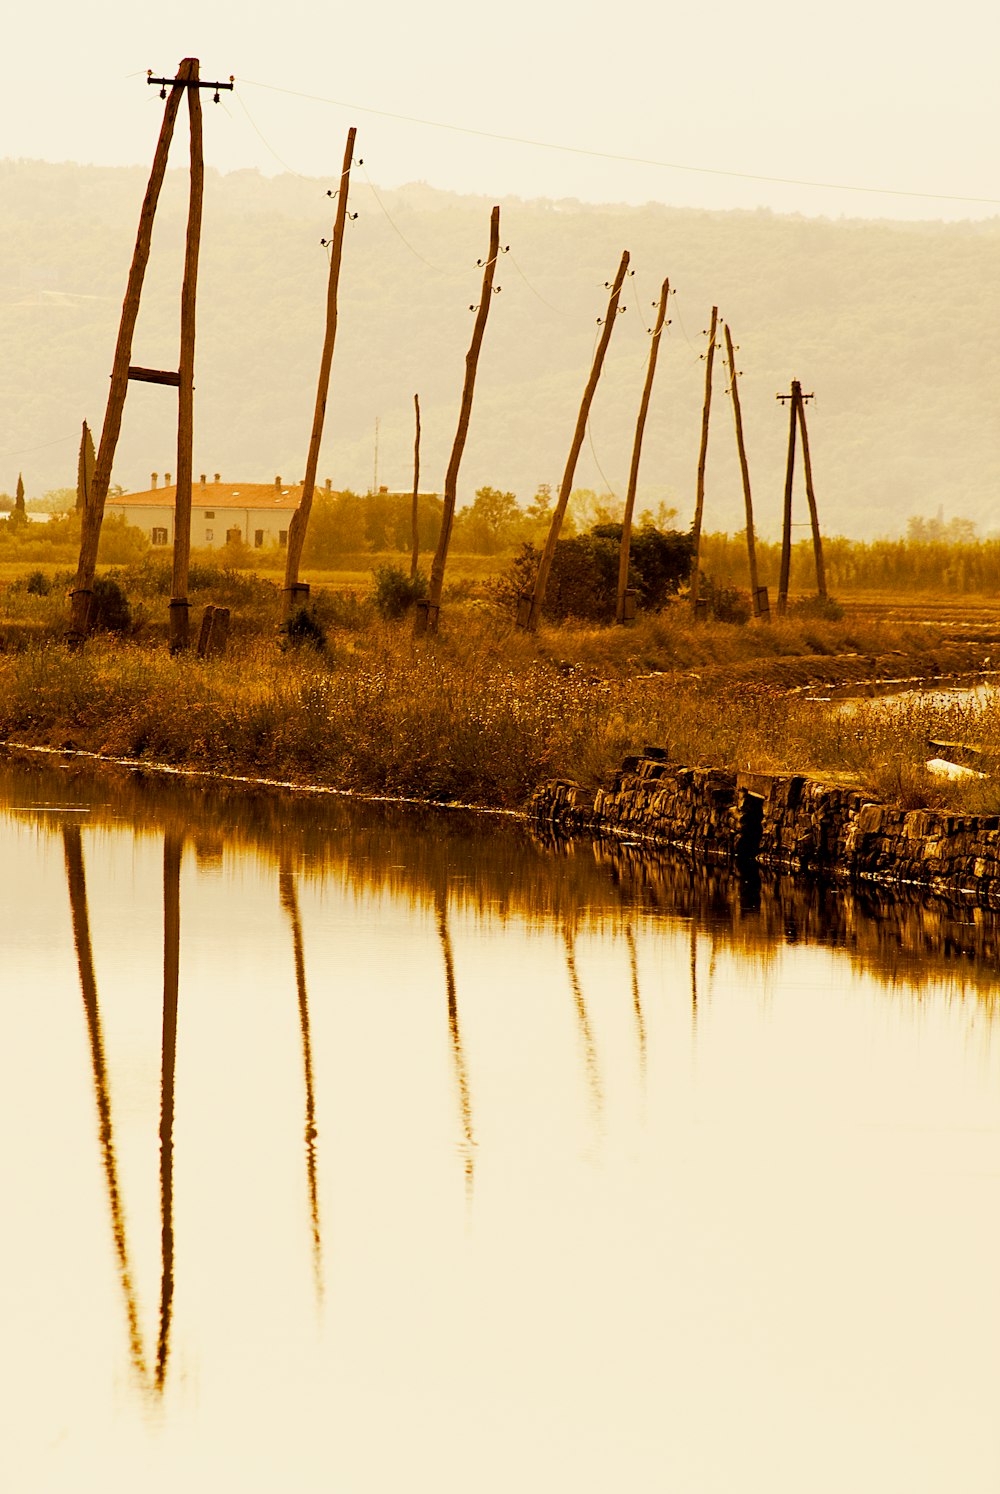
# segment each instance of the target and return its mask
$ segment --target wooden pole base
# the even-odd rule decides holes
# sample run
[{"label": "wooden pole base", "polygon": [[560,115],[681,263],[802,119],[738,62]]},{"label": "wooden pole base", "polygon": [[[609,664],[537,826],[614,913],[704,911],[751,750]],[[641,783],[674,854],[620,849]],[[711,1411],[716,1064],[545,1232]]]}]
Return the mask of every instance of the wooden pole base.
[{"label": "wooden pole base", "polygon": [[190,643],[189,620],[189,602],[185,599],[171,598],[169,605],[169,646],[171,653],[175,653],[186,650]]}]

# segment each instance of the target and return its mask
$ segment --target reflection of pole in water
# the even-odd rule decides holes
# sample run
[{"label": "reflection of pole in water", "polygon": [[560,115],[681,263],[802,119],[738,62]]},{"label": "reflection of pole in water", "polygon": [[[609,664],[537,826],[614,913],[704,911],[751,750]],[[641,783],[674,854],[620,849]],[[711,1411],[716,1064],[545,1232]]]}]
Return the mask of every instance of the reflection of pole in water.
[{"label": "reflection of pole in water", "polygon": [[583,995],[576,963],[574,938],[568,926],[564,924],[563,931],[566,953],[566,961],[584,1047],[585,1063],[595,1114],[599,1114],[603,1106],[603,1094],[597,1060],[596,1046]]},{"label": "reflection of pole in water", "polygon": [[306,985],[302,929],[294,878],[286,862],[279,868],[279,889],[281,905],[288,915],[292,931],[305,1086],[305,1145],[312,1239],[313,1261],[317,1295],[322,1297],[322,1250],[317,1180],[315,1100],[311,1046],[311,1033]]},{"label": "reflection of pole in water", "polygon": [[472,1123],[470,1090],[458,1018],[457,995],[453,956],[447,914],[447,891],[439,886],[435,893],[435,905],[438,931],[444,957],[449,1026],[464,1138],[466,1192],[471,1192],[474,1180],[474,1151],[475,1143]]},{"label": "reflection of pole in water", "polygon": [[692,1020],[696,1023],[698,1006],[697,971],[697,925],[692,915],[690,926],[690,978],[692,1013]]},{"label": "reflection of pole in water", "polygon": [[132,1365],[141,1377],[146,1378],[145,1360],[139,1325],[138,1308],[128,1251],[114,1145],[108,1082],[91,945],[81,834],[78,825],[65,825],[62,831],[75,945],[90,1044],[100,1139],[118,1269],[125,1302]]},{"label": "reflection of pole in water", "polygon": [[627,924],[625,931],[630,961],[633,1002],[638,1032],[640,1059],[640,1070],[644,1079],[646,1072],[646,1033],[640,995],[637,950],[634,934],[631,924]]},{"label": "reflection of pole in water", "polygon": [[161,1292],[155,1379],[157,1389],[162,1391],[167,1367],[174,1286],[173,1171],[173,1137],[180,950],[180,875],[183,836],[168,830],[164,840],[163,881],[164,912],[163,1005],[161,1063],[160,1164],[161,1241]]}]

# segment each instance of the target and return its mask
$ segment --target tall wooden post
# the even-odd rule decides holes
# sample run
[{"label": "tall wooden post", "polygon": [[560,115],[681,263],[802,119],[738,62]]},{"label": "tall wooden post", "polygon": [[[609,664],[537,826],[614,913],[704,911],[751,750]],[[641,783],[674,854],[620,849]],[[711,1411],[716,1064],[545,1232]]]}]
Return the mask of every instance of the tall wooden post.
[{"label": "tall wooden post", "polygon": [[797,407],[798,411],[799,428],[801,433],[806,492],[809,506],[816,568],[817,589],[820,599],[827,600],[827,589],[821,535],[812,477],[811,461],[804,407],[806,397],[800,394]]},{"label": "tall wooden post", "polygon": [[616,613],[616,622],[623,625],[625,618],[631,531],[642,441],[667,305],[669,296],[669,279],[664,279],[653,330],[646,375],[636,426],[626,498],[620,551]]},{"label": "tall wooden post", "polygon": [[89,627],[91,597],[104,510],[127,390],[132,343],[144,277],[149,257],[154,216],[166,168],[170,144],[183,91],[197,64],[196,59],[184,59],[170,89],[141,212],[135,247],[124,300],[112,370],[110,390],[91,488],[91,500],[83,515],[79,563],[71,599],[69,639],[77,642],[84,637]]},{"label": "tall wooden post", "polygon": [[283,600],[285,620],[290,617],[301,595],[298,577],[301,558],[314,493],[320,446],[322,437],[338,318],[338,291],[345,225],[347,220],[348,192],[356,130],[353,126],[348,131],[336,205],[335,221],[331,249],[324,342],[322,351],[314,414],[301,497],[289,527]]},{"label": "tall wooden post", "polygon": [[705,478],[712,393],[712,380],[718,312],[717,307],[712,306],[706,360],[706,375],[696,487],[696,502],[693,526],[693,552],[690,591],[692,611],[697,611],[700,585],[700,551],[705,489]]},{"label": "tall wooden post", "polygon": [[752,500],[749,472],[743,430],[741,408],[738,387],[738,375],[735,365],[734,350],[729,326],[725,323],[724,330],[727,356],[730,373],[730,390],[733,407],[737,446],[740,465],[745,503],[747,546],[753,614],[760,617],[759,582],[756,555]]},{"label": "tall wooden post", "polygon": [[419,558],[419,487],[421,426],[420,417],[419,394],[414,394],[415,418],[414,469],[411,521],[411,540],[412,546],[410,576],[412,581],[416,578]]},{"label": "tall wooden post", "polygon": [[624,250],[612,287],[606,316],[590,374],[584,393],[561,485],[540,561],[528,615],[524,625],[531,631],[538,631],[545,592],[561,527],[570,496],[576,465],[582,445],[591,406],[618,313],[618,305],[629,262],[629,252]]},{"label": "tall wooden post", "polygon": [[193,450],[193,406],[196,300],[204,182],[202,123],[198,59],[190,59],[188,98],[190,131],[190,193],[180,319],[180,340],[177,463],[172,584],[172,593],[169,606],[171,651],[184,649],[189,645],[188,584],[190,548]]},{"label": "tall wooden post", "polygon": [[493,293],[493,283],[499,250],[500,207],[494,205],[491,215],[488,257],[485,262],[482,290],[467,359],[458,426],[445,479],[441,525],[436,549],[431,568],[429,591],[424,619],[426,629],[436,632],[446,563],[455,511],[458,473],[470,422],[477,367]]},{"label": "tall wooden post", "polygon": [[801,386],[798,380],[792,380],[790,396],[777,396],[783,401],[788,400],[790,409],[790,422],[783,509],[782,542],[777,608],[779,616],[786,614],[790,572],[791,550],[791,519],[798,403],[801,395]]}]

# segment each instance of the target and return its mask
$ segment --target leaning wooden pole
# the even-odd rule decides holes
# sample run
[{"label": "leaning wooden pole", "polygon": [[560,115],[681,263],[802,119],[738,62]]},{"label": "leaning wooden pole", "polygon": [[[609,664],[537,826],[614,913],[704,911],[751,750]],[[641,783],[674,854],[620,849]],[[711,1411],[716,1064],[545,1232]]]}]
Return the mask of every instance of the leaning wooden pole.
[{"label": "leaning wooden pole", "polygon": [[797,406],[799,429],[801,433],[806,492],[809,506],[815,559],[818,597],[822,600],[827,600],[827,589],[821,535],[818,517],[818,512],[813,485],[811,461],[804,407],[804,399],[800,392]]},{"label": "leaning wooden pole", "polygon": [[127,390],[132,345],[142,286],[150,252],[154,216],[167,164],[170,144],[183,91],[197,64],[196,59],[184,59],[169,92],[140,217],[136,242],[125,295],[113,363],[108,401],[91,486],[90,502],[83,514],[79,563],[71,598],[69,641],[79,641],[88,633],[92,592],[101,528]]},{"label": "leaning wooden pole", "polygon": [[706,360],[706,373],[701,432],[696,484],[696,501],[692,535],[692,561],[690,591],[691,607],[696,611],[699,598],[701,541],[705,488],[705,479],[712,394],[712,381],[718,312],[717,306],[712,306]]},{"label": "leaning wooden pole", "polygon": [[203,204],[204,176],[201,99],[198,86],[199,66],[197,59],[191,59],[191,85],[188,89],[190,133],[190,192],[180,318],[180,339],[177,468],[171,601],[169,605],[170,627],[169,643],[172,651],[184,650],[189,645],[189,621],[188,584],[190,552],[193,450],[193,411],[197,281]]},{"label": "leaning wooden pole", "polygon": [[624,250],[613,284],[602,331],[594,357],[591,371],[584,393],[561,485],[537,572],[529,613],[525,624],[530,631],[536,631],[539,625],[545,593],[559,535],[572,487],[577,462],[585,434],[590,410],[618,312],[618,305],[629,262],[629,252]]},{"label": "leaning wooden pole", "polygon": [[410,576],[412,581],[416,578],[419,558],[419,489],[421,429],[419,395],[414,394],[415,420],[414,463],[414,473],[411,518],[411,540],[412,544]]},{"label": "leaning wooden pole", "polygon": [[285,620],[289,618],[303,595],[299,580],[299,569],[313,498],[329,388],[330,377],[338,320],[338,292],[345,227],[347,218],[349,184],[356,131],[352,126],[348,131],[338,192],[331,250],[324,339],[313,420],[301,497],[289,527],[283,600]]},{"label": "leaning wooden pole", "polygon": [[636,494],[641,448],[662,332],[670,290],[669,280],[665,279],[662,286],[655,324],[653,329],[646,375],[637,420],[626,497],[620,550],[616,614],[616,622],[623,625],[625,618],[632,521]]},{"label": "leaning wooden pole", "polygon": [[792,380],[790,396],[778,398],[788,398],[790,406],[790,421],[783,508],[782,541],[777,608],[779,615],[784,615],[787,609],[791,556],[792,494],[793,486],[796,437],[797,408],[802,389],[798,380]]},{"label": "leaning wooden pole", "polygon": [[747,546],[753,616],[760,616],[759,586],[750,480],[744,437],[741,408],[738,387],[738,375],[735,365],[734,350],[729,326],[725,323],[724,332],[730,375],[730,390],[733,407],[736,438],[745,503]]},{"label": "leaning wooden pole", "polygon": [[477,367],[493,294],[493,284],[499,249],[500,207],[494,205],[491,216],[489,248],[484,270],[482,290],[471,341],[466,358],[466,367],[458,426],[445,479],[441,525],[436,549],[431,568],[426,614],[426,626],[431,632],[437,629],[444,574],[455,511],[458,473],[470,422]]}]

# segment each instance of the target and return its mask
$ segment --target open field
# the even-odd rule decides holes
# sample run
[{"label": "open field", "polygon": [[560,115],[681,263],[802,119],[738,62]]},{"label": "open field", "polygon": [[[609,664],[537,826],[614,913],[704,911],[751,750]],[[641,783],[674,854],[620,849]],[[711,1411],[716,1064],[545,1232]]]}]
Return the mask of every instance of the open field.
[{"label": "open field", "polygon": [[958,612],[949,601],[878,596],[846,598],[842,618],[819,617],[807,603],[769,626],[695,623],[681,602],[624,629],[561,625],[528,636],[484,596],[484,583],[499,563],[473,556],[474,564],[453,566],[439,635],[414,640],[410,621],[385,622],[371,604],[369,576],[358,564],[312,578],[315,616],[326,646],[279,648],[280,592],[278,578],[205,570],[206,591],[192,590],[192,618],[209,599],[232,607],[233,629],[226,658],[171,657],[165,649],[166,594],[149,588],[152,571],[121,572],[133,606],[132,637],[95,636],[73,654],[64,645],[65,597],[61,588],[36,596],[6,577],[0,615],[0,735],[8,739],[227,773],[319,783],[360,792],[520,809],[540,782],[555,776],[595,783],[609,778],[627,753],[653,742],[684,763],[847,775],[879,798],[1000,809],[1000,792],[988,782],[965,788],[932,781],[922,769],[929,735],[974,742],[1000,757],[1000,726],[982,709],[917,703],[890,715],[875,702],[847,714],[808,697],[806,686],[882,678],[982,676],[1000,662],[1000,628],[995,603],[968,599]]}]

